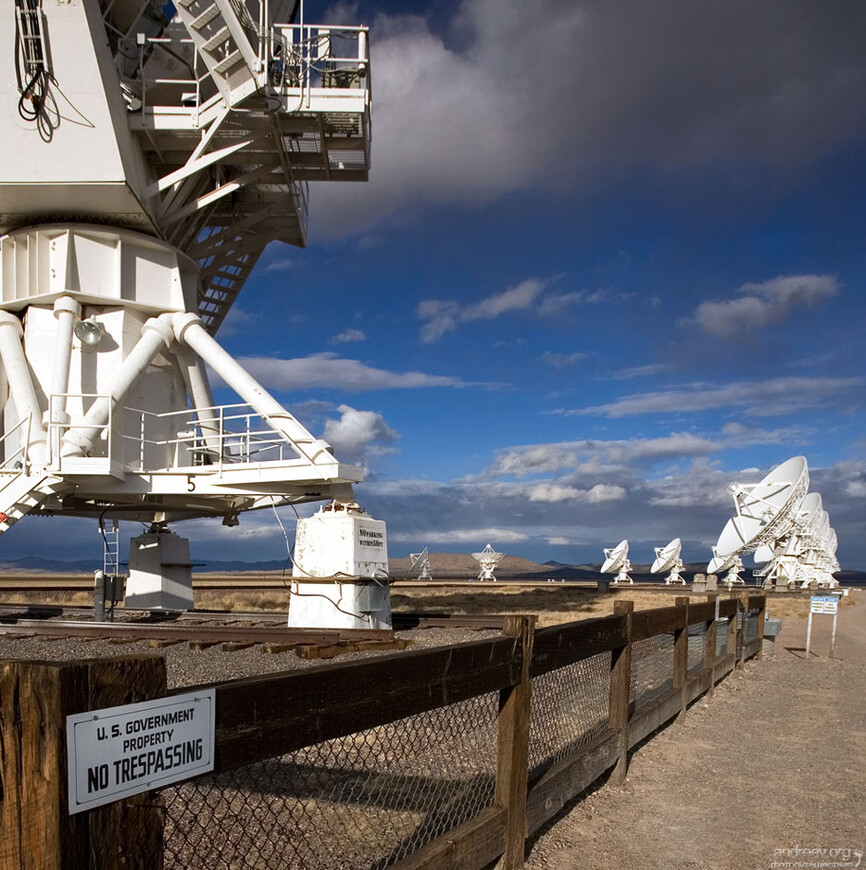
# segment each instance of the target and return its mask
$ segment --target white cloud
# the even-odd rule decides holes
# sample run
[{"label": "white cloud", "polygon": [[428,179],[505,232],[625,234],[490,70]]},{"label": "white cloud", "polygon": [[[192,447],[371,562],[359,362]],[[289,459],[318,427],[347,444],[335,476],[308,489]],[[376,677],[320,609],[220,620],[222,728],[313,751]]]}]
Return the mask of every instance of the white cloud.
[{"label": "white cloud", "polygon": [[792,276],[781,276],[763,283],[746,283],[737,290],[738,298],[704,302],[698,306],[692,318],[683,321],[684,325],[697,324],[709,333],[725,338],[734,337],[786,319],[793,307],[800,305],[813,306],[834,296],[839,291],[835,277],[823,275],[796,275]]},{"label": "white cloud", "polygon": [[[431,544],[474,544],[481,541],[493,543],[494,547],[499,544],[526,541],[530,537],[526,534],[505,528],[470,528],[468,529],[453,529],[437,531],[426,531],[419,535]],[[416,533],[407,533],[398,532],[388,535],[390,541],[415,540],[420,536]]]},{"label": "white cloud", "polygon": [[348,405],[342,404],[337,409],[341,416],[337,419],[328,419],[325,424],[324,437],[333,448],[336,456],[343,461],[363,465],[367,465],[368,456],[392,451],[390,447],[399,437],[398,433],[390,428],[381,414],[373,411],[358,410]]},{"label": "white cloud", "polygon": [[363,330],[355,328],[347,328],[338,334],[332,337],[331,341],[335,343],[348,343],[364,341],[367,339],[367,335]]},{"label": "white cloud", "polygon": [[720,386],[697,383],[670,389],[626,396],[607,404],[559,412],[567,416],[580,415],[598,415],[614,418],[655,413],[688,413],[730,407],[742,407],[748,416],[776,416],[820,407],[834,400],[838,396],[862,387],[864,378],[796,378],[791,377],[747,382],[736,382]]},{"label": "white cloud", "polygon": [[538,502],[555,503],[578,498],[586,493],[575,487],[549,482],[545,482],[532,487],[529,493],[529,500],[532,502]]},{"label": "white cloud", "polygon": [[476,303],[469,305],[461,305],[453,300],[430,299],[421,301],[417,306],[416,313],[419,319],[425,321],[420,332],[421,342],[432,344],[448,332],[452,331],[461,323],[482,319],[493,319],[504,314],[529,309],[543,290],[547,282],[540,279],[528,279],[500,293],[492,295]]},{"label": "white cloud", "polygon": [[334,388],[352,392],[383,389],[408,389],[442,387],[466,387],[471,385],[458,377],[431,375],[419,372],[393,372],[369,366],[357,360],[341,358],[330,351],[295,359],[283,359],[263,357],[240,357],[238,362],[266,388],[282,391],[289,391],[313,388]]},{"label": "white cloud", "polygon": [[596,504],[612,501],[621,501],[627,497],[627,490],[619,485],[597,484],[589,490],[587,495],[589,503]]},{"label": "white cloud", "polygon": [[575,364],[588,358],[589,354],[582,352],[576,352],[568,354],[546,351],[538,358],[543,362],[556,368],[564,368]]}]

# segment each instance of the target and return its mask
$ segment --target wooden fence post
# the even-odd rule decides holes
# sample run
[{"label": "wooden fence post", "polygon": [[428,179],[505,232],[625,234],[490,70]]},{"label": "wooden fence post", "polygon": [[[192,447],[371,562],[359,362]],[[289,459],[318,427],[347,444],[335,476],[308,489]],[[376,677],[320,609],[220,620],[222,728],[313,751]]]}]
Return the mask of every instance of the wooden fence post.
[{"label": "wooden fence post", "polygon": [[759,606],[757,629],[757,636],[759,641],[758,650],[756,658],[759,660],[763,660],[763,643],[766,614],[766,608],[767,598],[766,593],[761,591],[761,602]]},{"label": "wooden fence post", "polygon": [[528,779],[531,702],[530,668],[536,616],[506,616],[503,625],[503,634],[522,638],[523,659],[520,683],[502,690],[500,696],[498,727],[498,752],[495,803],[507,809],[507,819],[505,851],[496,865],[496,870],[518,870],[524,863],[526,832],[526,810]]},{"label": "wooden fence post", "polygon": [[[728,629],[728,638],[727,653],[734,656],[734,660],[732,669],[736,666],[738,658],[738,613],[735,607],[735,611],[729,622]],[[731,593],[728,597],[732,600],[737,600],[735,593]]]},{"label": "wooden fence post", "polygon": [[122,866],[131,870],[163,867],[163,813],[160,801],[142,795],[70,816],[68,809],[68,764],[66,744],[66,717],[71,714],[164,696],[166,687],[165,660],[154,655],[72,662],[8,661],[0,662],[0,866],[5,870],[106,870]]},{"label": "wooden fence post", "polygon": [[742,612],[742,620],[740,628],[740,635],[738,638],[737,661],[736,665],[738,669],[742,669],[745,663],[746,653],[747,634],[746,630],[747,618],[749,611],[749,591],[746,588],[739,593],[739,608]]},{"label": "wooden fence post", "polygon": [[681,707],[676,719],[676,723],[682,723],[685,716],[688,702],[687,683],[688,659],[688,608],[689,600],[688,596],[676,596],[675,601],[675,607],[684,609],[684,623],[682,627],[674,631],[674,669],[673,686],[681,689]]},{"label": "wooden fence post", "polygon": [[715,675],[715,671],[717,640],[717,625],[715,615],[715,609],[717,597],[717,593],[709,593],[707,596],[707,601],[713,608],[713,613],[710,619],[706,623],[704,667],[709,670],[711,679],[710,686],[707,696],[711,697],[714,691],[715,684],[716,680]]},{"label": "wooden fence post", "polygon": [[609,708],[609,726],[618,731],[618,760],[612,771],[609,781],[614,785],[622,784],[626,779],[628,767],[629,731],[629,713],[632,647],[631,642],[634,601],[617,600],[614,604],[614,614],[627,616],[626,631],[627,642],[625,646],[612,650],[611,657]]}]

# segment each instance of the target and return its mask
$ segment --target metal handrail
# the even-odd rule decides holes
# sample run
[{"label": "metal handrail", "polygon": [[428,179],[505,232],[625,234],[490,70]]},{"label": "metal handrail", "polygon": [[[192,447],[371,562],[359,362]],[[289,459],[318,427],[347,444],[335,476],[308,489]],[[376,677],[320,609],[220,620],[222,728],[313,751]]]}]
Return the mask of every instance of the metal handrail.
[{"label": "metal handrail", "polygon": [[[6,441],[26,424],[26,436],[23,440],[23,442],[14,453],[4,459],[0,466],[0,472],[14,472],[17,474],[27,471],[29,464],[29,448],[31,432],[32,414],[28,414],[7,432],[0,436],[0,447],[5,446]],[[19,456],[21,457],[19,467],[8,468],[7,466]]]}]

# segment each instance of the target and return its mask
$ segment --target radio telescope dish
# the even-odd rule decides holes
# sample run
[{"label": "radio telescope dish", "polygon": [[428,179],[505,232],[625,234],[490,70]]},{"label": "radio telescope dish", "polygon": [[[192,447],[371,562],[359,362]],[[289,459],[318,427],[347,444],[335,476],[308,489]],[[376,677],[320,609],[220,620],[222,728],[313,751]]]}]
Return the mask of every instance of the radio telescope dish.
[{"label": "radio telescope dish", "polygon": [[417,579],[422,580],[431,580],[430,569],[430,564],[428,548],[426,546],[421,553],[414,554],[410,554],[411,564],[411,571],[419,570]]},{"label": "radio telescope dish", "polygon": [[734,499],[736,515],[730,519],[723,529],[717,544],[713,549],[713,558],[708,566],[708,573],[716,573],[732,566],[732,557],[755,551],[761,544],[769,544],[785,535],[793,522],[808,490],[809,476],[805,456],[796,456],[776,467],[758,483],[747,485],[736,483],[731,486],[731,492]]},{"label": "radio telescope dish", "polygon": [[651,573],[662,573],[666,571],[671,571],[665,581],[666,585],[679,584],[685,585],[685,581],[681,576],[683,565],[681,557],[681,538],[674,538],[666,547],[655,548],[656,558],[651,568]]},{"label": "radio telescope dish", "polygon": [[489,543],[480,553],[473,553],[472,556],[480,565],[480,571],[477,579],[480,581],[496,581],[494,573],[494,569],[505,554],[496,552]]},{"label": "radio telescope dish", "polygon": [[613,582],[617,584],[623,583],[634,584],[628,573],[631,566],[628,556],[628,540],[626,539],[619,543],[615,548],[604,548],[605,560],[601,569],[602,573],[616,573],[617,575]]}]

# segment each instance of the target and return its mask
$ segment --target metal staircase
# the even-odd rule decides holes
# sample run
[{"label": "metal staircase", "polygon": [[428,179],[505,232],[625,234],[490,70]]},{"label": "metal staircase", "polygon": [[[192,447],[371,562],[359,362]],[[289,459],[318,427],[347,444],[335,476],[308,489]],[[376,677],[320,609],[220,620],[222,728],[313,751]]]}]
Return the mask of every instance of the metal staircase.
[{"label": "metal staircase", "polygon": [[258,75],[262,67],[259,50],[260,37],[258,27],[243,4],[234,0],[178,0],[176,7],[178,15],[185,26],[209,71],[227,106],[234,107],[259,89]]},{"label": "metal staircase", "polygon": [[21,471],[11,474],[4,472],[0,481],[0,534],[4,533],[22,517],[52,497],[70,488],[68,483],[48,472],[38,472],[29,475]]}]

